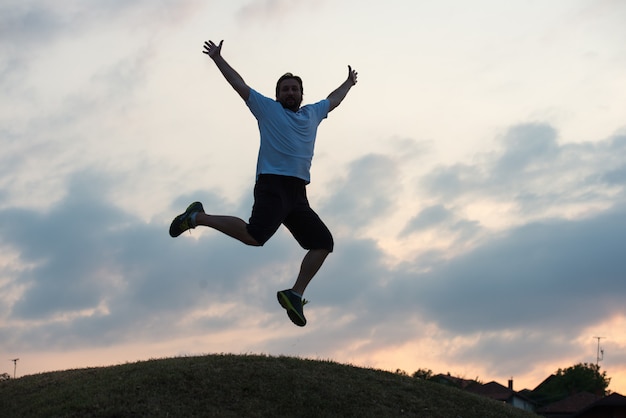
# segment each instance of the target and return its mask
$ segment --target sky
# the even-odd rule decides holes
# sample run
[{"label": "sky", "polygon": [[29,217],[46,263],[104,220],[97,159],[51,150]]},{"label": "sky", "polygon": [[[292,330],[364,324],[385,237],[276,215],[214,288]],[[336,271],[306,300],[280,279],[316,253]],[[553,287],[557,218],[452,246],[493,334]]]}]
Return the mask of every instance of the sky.
[{"label": "sky", "polygon": [[[485,382],[514,380],[514,389],[533,388],[559,369],[596,361],[611,380],[609,389],[626,395],[626,25],[626,3],[620,0],[415,1],[312,0],[154,1],[2,0],[0,10],[0,371],[13,375],[13,359],[18,357],[16,376],[66,369],[104,366],[157,358],[217,353],[289,355],[409,373],[424,369]],[[334,234],[336,248],[305,292],[307,327],[294,327],[276,301],[276,291],[292,286],[304,252],[283,227],[263,248],[248,247],[213,230],[198,228],[173,240],[167,233],[172,218],[198,199],[209,213],[249,218],[258,144],[256,121],[201,48],[208,39],[224,40],[222,54],[253,88],[272,98],[276,79],[289,70],[304,79],[304,104],[323,99],[346,79],[348,64],[359,72],[359,82],[319,128],[308,199]]]}]

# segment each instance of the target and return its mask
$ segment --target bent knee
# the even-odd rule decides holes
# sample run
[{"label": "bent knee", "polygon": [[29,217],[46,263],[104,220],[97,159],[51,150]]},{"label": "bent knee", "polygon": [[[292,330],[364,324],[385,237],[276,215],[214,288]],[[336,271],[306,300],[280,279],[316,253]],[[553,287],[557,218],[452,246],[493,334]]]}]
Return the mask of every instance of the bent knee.
[{"label": "bent knee", "polygon": [[241,240],[245,245],[257,247],[263,246],[264,242],[260,242],[249,233],[245,235]]}]

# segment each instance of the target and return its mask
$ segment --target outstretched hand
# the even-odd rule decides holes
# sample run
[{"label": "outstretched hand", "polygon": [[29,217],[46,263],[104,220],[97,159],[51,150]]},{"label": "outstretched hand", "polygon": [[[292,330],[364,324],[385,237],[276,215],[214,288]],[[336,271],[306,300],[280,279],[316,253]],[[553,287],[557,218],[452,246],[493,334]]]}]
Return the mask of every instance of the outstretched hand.
[{"label": "outstretched hand", "polygon": [[354,70],[352,69],[350,65],[348,65],[348,79],[354,86],[357,82],[357,77],[358,73]]},{"label": "outstretched hand", "polygon": [[207,54],[207,55],[213,59],[221,55],[221,50],[223,42],[223,40],[218,44],[216,45],[213,41],[209,40],[210,41],[206,41],[205,40],[203,53]]}]

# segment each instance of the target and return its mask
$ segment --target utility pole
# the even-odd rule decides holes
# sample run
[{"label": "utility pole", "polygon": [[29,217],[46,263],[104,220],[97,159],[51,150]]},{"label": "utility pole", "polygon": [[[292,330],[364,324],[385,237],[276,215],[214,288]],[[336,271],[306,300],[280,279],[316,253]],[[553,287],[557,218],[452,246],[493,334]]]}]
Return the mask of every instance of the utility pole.
[{"label": "utility pole", "polygon": [[11,361],[14,363],[14,380],[16,377],[16,368],[17,362],[19,359],[20,358],[15,358],[10,360]]},{"label": "utility pole", "polygon": [[592,338],[597,339],[597,351],[596,364],[597,368],[599,366],[599,362],[603,360],[604,350],[600,348],[600,340],[605,338],[607,337],[594,337]]}]

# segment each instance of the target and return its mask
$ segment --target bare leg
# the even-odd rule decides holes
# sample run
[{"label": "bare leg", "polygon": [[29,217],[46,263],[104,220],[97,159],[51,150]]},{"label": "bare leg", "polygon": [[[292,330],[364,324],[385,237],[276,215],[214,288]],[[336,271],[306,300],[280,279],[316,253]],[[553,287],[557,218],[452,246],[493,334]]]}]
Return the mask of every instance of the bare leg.
[{"label": "bare leg", "polygon": [[228,216],[210,215],[203,213],[198,213],[196,216],[196,224],[210,227],[238,240],[247,245],[256,246],[261,246],[248,232],[246,227],[247,223],[241,219],[233,216]]},{"label": "bare leg", "polygon": [[292,290],[302,295],[304,292],[308,284],[318,271],[324,262],[330,251],[323,249],[314,249],[308,251],[302,262],[300,271]]},{"label": "bare leg", "polygon": [[[261,246],[247,231],[247,223],[241,219],[233,216],[210,215],[203,213],[196,214],[196,224],[210,227],[219,231],[248,245],[255,246]],[[303,294],[309,283],[321,267],[330,252],[325,249],[314,249],[308,251],[302,262],[299,274],[292,289],[299,294]]]}]

